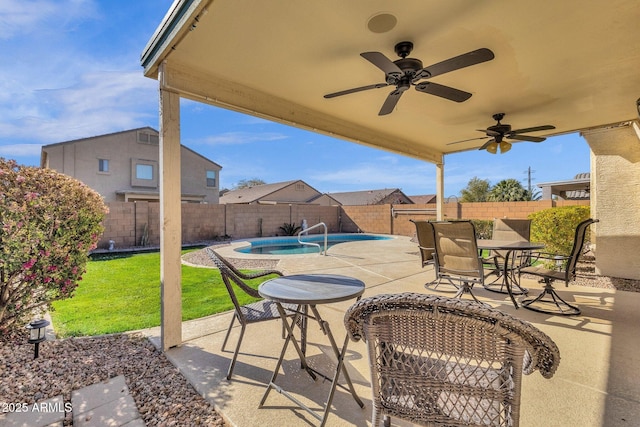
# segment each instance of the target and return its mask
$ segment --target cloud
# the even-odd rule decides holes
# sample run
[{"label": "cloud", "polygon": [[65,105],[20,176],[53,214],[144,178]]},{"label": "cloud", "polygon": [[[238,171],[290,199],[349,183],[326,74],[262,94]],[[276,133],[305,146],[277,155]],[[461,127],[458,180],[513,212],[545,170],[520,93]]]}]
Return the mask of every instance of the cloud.
[{"label": "cloud", "polygon": [[315,170],[309,174],[309,180],[313,182],[319,182],[325,187],[341,188],[334,191],[354,191],[366,189],[395,188],[405,189],[410,192],[417,191],[421,193],[435,192],[435,166],[427,163],[413,162],[403,162],[399,157],[384,156],[375,159],[371,162],[364,162],[352,165],[346,165],[338,169],[325,168],[321,171]]},{"label": "cloud", "polygon": [[215,145],[237,145],[246,144],[254,142],[277,141],[289,138],[287,135],[281,133],[273,132],[251,133],[253,132],[228,132],[214,135],[198,140],[194,140],[193,142],[198,144]]},{"label": "cloud", "polygon": [[26,1],[22,0],[3,0],[0,4],[0,27],[4,30],[0,31],[0,39],[9,39],[21,35],[39,31],[53,24],[64,28],[77,19],[94,16],[95,12],[94,2],[89,0],[73,0],[64,2],[49,0]]},{"label": "cloud", "polygon": [[13,144],[11,145],[6,145],[0,146],[0,156],[7,158],[14,159],[19,157],[23,157],[40,156],[42,144]]}]

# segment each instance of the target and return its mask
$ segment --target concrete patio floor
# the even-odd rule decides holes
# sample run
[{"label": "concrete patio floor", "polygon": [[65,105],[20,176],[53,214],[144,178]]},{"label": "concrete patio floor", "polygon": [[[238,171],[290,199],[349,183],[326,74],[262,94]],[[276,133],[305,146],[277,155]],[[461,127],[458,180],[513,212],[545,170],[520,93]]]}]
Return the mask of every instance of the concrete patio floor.
[{"label": "concrete patio floor", "polygon": [[[521,409],[521,426],[532,426],[605,426],[610,427],[640,425],[640,293],[577,286],[557,286],[562,297],[578,304],[582,310],[581,316],[562,317],[514,308],[507,296],[478,288],[474,289],[475,296],[497,308],[530,322],[549,335],[560,348],[561,361],[554,378],[544,379],[537,371],[523,378]],[[248,325],[232,380],[225,379],[239,327],[233,332],[225,353],[220,350],[232,313],[226,313],[183,323],[183,344],[165,353],[196,389],[234,426],[271,426],[318,425],[317,420],[275,391],[271,392],[263,408],[258,407],[278,358],[282,344],[280,325],[274,322]],[[365,297],[383,293],[416,292],[452,295],[450,286],[442,285],[435,291],[425,289],[424,284],[434,278],[433,268],[420,268],[416,245],[404,236],[392,240],[344,243],[331,248],[328,256],[312,255],[294,255],[282,257],[278,266],[285,274],[304,273],[329,273],[357,277],[366,283]],[[348,392],[338,388],[327,422],[329,426],[371,426],[371,403],[370,376],[365,343],[350,342],[345,362],[358,394],[365,404],[364,410],[359,407]],[[330,384],[319,380],[315,382],[301,369],[293,346],[290,346],[276,383],[305,403],[321,412]],[[315,323],[310,323],[307,355],[311,365],[317,367],[333,366],[334,360],[330,345]],[[344,312],[351,302],[318,306],[323,317],[328,320],[337,342],[341,343],[346,333],[343,323]],[[253,257],[234,252],[232,246],[217,248],[222,255],[230,258]],[[160,340],[159,327],[144,331],[158,347]],[[541,287],[536,281],[527,281],[523,284],[536,294]],[[398,420],[392,420],[392,425],[409,425]]]}]

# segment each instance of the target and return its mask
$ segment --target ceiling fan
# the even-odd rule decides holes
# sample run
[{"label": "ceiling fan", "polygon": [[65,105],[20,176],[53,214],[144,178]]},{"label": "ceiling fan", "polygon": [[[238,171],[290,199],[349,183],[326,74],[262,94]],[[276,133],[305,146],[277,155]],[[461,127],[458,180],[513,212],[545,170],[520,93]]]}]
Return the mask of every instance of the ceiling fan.
[{"label": "ceiling fan", "polygon": [[486,150],[495,155],[500,147],[500,153],[505,153],[511,149],[511,143],[504,140],[505,138],[520,141],[526,141],[539,143],[547,138],[527,135],[522,135],[526,133],[538,131],[555,129],[555,126],[549,125],[545,125],[527,128],[512,130],[510,124],[502,124],[501,121],[504,117],[506,113],[497,113],[492,116],[497,122],[497,124],[489,127],[485,130],[477,130],[485,133],[486,137],[473,138],[449,143],[447,145],[455,144],[475,140],[490,138],[478,150]]},{"label": "ceiling fan", "polygon": [[378,115],[386,115],[392,112],[403,93],[413,85],[417,91],[437,96],[457,102],[463,102],[470,98],[472,94],[461,90],[431,82],[422,80],[494,59],[494,53],[486,48],[478,49],[423,68],[422,60],[408,57],[413,48],[413,43],[405,40],[395,45],[394,51],[401,58],[393,62],[380,52],[366,52],[359,54],[364,58],[380,69],[385,73],[385,82],[350,89],[324,95],[324,98],[332,98],[362,91],[390,86],[397,86],[387,97]]}]

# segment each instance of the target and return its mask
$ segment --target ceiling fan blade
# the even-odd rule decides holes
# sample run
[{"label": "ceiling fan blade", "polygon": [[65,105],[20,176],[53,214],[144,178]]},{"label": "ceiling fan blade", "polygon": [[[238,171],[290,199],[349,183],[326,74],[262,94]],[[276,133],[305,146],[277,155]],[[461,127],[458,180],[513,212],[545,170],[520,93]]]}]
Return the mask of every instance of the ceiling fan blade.
[{"label": "ceiling fan blade", "polygon": [[437,96],[457,102],[463,102],[470,98],[472,94],[467,92],[446,86],[431,82],[422,82],[416,85],[416,90],[421,92],[426,93]]},{"label": "ceiling fan blade", "polygon": [[340,96],[358,92],[367,90],[380,88],[388,86],[388,84],[386,83],[377,83],[379,84],[375,84],[354,88],[324,95],[324,98],[332,98]]},{"label": "ceiling fan blade", "polygon": [[359,54],[364,58],[380,69],[388,76],[394,76],[398,78],[404,74],[402,70],[393,62],[380,52],[366,52]]},{"label": "ceiling fan blade", "polygon": [[492,51],[486,48],[481,48],[446,60],[436,64],[425,67],[416,74],[414,81],[423,78],[429,78],[463,68],[474,65],[494,59],[495,56]]},{"label": "ceiling fan blade", "polygon": [[496,142],[494,138],[491,138],[480,147],[479,150],[483,150],[487,148],[490,144]]},{"label": "ceiling fan blade", "polygon": [[509,139],[513,139],[516,140],[534,142],[541,142],[545,140],[547,138],[541,137],[532,136],[524,135],[510,135],[512,134],[505,136]]},{"label": "ceiling fan blade", "polygon": [[478,130],[485,133],[486,133],[486,135],[493,137],[500,136],[501,134],[502,133],[489,129],[485,129],[487,130]]},{"label": "ceiling fan blade", "polygon": [[555,126],[549,125],[542,125],[544,126],[540,126],[522,129],[514,130],[509,133],[514,134],[526,133],[544,130],[548,130],[555,129]]},{"label": "ceiling fan blade", "polygon": [[406,90],[406,87],[400,87],[390,93],[386,99],[379,112],[378,115],[382,116],[383,115],[387,115],[391,113],[397,104],[397,103],[402,95]]},{"label": "ceiling fan blade", "polygon": [[479,137],[475,138],[473,138],[457,141],[448,143],[445,145],[451,145],[466,142],[476,140],[486,139],[488,137]]}]

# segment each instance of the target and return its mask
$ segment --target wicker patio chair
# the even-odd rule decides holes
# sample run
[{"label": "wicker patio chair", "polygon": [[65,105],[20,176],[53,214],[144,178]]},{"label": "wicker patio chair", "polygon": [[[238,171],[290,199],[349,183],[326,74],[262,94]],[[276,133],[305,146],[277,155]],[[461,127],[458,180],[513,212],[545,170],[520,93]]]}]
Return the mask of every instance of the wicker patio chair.
[{"label": "wicker patio chair", "polygon": [[591,224],[600,221],[596,219],[588,219],[578,224],[576,228],[572,250],[568,256],[541,252],[532,254],[532,259],[535,265],[520,269],[518,274],[529,274],[541,277],[545,284],[543,291],[537,297],[529,297],[521,300],[522,305],[532,310],[546,313],[564,315],[578,315],[582,312],[578,307],[567,302],[557,294],[552,284],[556,280],[563,280],[568,287],[569,282],[575,279],[577,261],[581,255],[587,229]]},{"label": "wicker patio chair", "polygon": [[427,426],[519,426],[522,373],[529,374],[538,369],[544,378],[551,378],[558,367],[560,356],[558,348],[551,338],[530,324],[515,317],[474,301],[413,293],[380,295],[362,299],[347,310],[344,322],[350,338],[355,341],[362,339],[367,343],[373,395],[372,426],[378,427],[383,417],[385,426],[389,426],[392,417]]},{"label": "wicker patio chair", "polygon": [[[507,241],[530,241],[530,235],[531,219],[525,219],[496,218],[493,223],[492,240]],[[489,265],[492,269],[492,273],[498,277],[492,282],[485,285],[488,286],[502,282],[498,291],[504,291],[504,280],[503,276],[504,272],[516,274],[517,270],[529,264],[530,258],[527,253],[519,254],[518,260],[512,260],[505,269],[506,256],[508,251],[498,250],[491,250],[487,257],[483,257],[483,263]]]},{"label": "wicker patio chair", "polygon": [[484,273],[483,264],[478,251],[474,225],[469,221],[457,221],[453,222],[436,222],[432,223],[434,231],[436,280],[445,279],[457,286],[458,290],[455,296],[461,298],[464,294],[468,294],[477,301],[472,289],[474,284],[484,285]]},{"label": "wicker patio chair", "polygon": [[[281,319],[275,303],[265,300],[243,305],[239,303],[236,293],[236,289],[245,293],[254,298],[261,298],[257,291],[246,284],[244,280],[252,279],[266,276],[274,274],[280,276],[284,275],[276,270],[266,270],[251,274],[246,274],[236,269],[229,261],[225,259],[210,248],[206,248],[206,252],[220,271],[223,281],[234,306],[234,313],[224,339],[222,346],[222,351],[224,351],[232,329],[237,318],[241,326],[240,333],[228,370],[227,379],[231,379],[246,327],[248,324]],[[283,304],[284,309],[296,307]],[[237,286],[235,290],[233,285]]]}]

